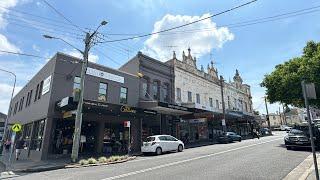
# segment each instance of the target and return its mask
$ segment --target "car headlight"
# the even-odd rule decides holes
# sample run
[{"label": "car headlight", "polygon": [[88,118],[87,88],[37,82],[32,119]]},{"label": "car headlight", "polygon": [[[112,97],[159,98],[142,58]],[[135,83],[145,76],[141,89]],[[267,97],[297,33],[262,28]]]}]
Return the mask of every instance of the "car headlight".
[{"label": "car headlight", "polygon": [[289,137],[287,136],[285,136],[284,139],[285,141],[289,141]]}]

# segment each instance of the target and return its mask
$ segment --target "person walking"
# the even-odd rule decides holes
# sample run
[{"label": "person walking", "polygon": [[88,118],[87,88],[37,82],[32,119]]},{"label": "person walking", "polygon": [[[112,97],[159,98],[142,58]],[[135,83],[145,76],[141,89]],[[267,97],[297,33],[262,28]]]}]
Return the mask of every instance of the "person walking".
[{"label": "person walking", "polygon": [[16,151],[16,160],[20,160],[19,159],[21,152],[21,151],[24,147],[24,141],[21,136],[17,142],[16,143],[16,147],[15,145]]},{"label": "person walking", "polygon": [[253,136],[254,138],[258,138],[259,139],[260,138],[257,131],[255,130],[257,129],[253,129]]}]

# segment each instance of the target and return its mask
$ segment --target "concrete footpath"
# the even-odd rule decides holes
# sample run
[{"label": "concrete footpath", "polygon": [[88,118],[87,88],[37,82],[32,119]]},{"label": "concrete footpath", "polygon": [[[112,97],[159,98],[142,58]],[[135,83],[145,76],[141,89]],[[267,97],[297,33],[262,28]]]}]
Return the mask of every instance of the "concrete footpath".
[{"label": "concrete footpath", "polygon": [[[312,152],[308,157],[295,168],[282,180],[314,180],[316,179],[315,174],[313,162],[313,157]],[[319,168],[320,158],[320,153],[317,153],[317,158],[318,166]]]}]

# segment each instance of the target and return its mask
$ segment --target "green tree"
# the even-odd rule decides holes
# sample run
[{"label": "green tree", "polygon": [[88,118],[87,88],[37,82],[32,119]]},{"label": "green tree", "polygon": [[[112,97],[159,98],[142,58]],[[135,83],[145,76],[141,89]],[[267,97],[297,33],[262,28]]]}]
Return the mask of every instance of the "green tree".
[{"label": "green tree", "polygon": [[[302,56],[293,58],[286,62],[282,64],[275,66],[275,70],[270,74],[265,75],[263,82],[262,81],[261,86],[266,88],[266,94],[270,103],[278,102],[282,103],[286,105],[291,105],[299,107],[303,107],[304,105],[301,83],[303,79],[307,82],[311,82],[315,83],[317,95],[320,96],[320,47],[320,43],[316,43],[310,40],[304,48]],[[314,106],[320,107],[320,98],[310,101],[310,104]]]}]

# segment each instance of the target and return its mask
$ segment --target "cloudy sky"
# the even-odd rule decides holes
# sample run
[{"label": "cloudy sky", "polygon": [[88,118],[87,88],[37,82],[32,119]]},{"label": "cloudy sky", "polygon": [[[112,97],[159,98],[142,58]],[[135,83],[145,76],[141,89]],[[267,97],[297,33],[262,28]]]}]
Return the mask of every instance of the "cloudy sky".
[{"label": "cloudy sky", "polygon": [[[320,25],[318,21],[320,17],[319,8],[313,9],[307,13],[304,11],[287,18],[265,18],[267,17],[300,10],[320,5],[317,0],[281,0],[260,0],[246,7],[173,31],[142,38],[119,42],[98,44],[90,53],[90,60],[110,67],[117,68],[140,51],[164,62],[172,57],[172,51],[176,51],[179,59],[183,51],[190,47],[193,55],[197,58],[198,67],[205,66],[213,59],[220,74],[227,79],[232,78],[237,68],[240,72],[245,83],[249,84],[252,89],[254,108],[262,112],[265,112],[263,103],[264,89],[259,86],[265,74],[270,73],[276,65],[301,54],[302,49],[308,40],[320,41]],[[108,21],[107,26],[101,28],[100,41],[119,39],[141,34],[154,32],[198,20],[246,2],[245,0],[219,1],[215,0],[191,1],[138,0],[134,1],[128,0],[119,1],[115,0],[104,1],[98,0],[83,1],[77,0],[46,0],[74,24],[82,29],[94,29],[103,19]],[[42,35],[47,34],[62,38],[80,49],[83,48],[83,32],[66,21],[45,4],[42,0],[0,0],[0,50],[40,55],[44,58],[36,58],[6,54],[0,52],[0,68],[10,70],[17,74],[17,91],[22,88],[56,51],[60,51],[79,57],[80,53],[59,41],[43,39]],[[7,113],[13,81],[12,77],[8,74],[0,72],[0,112]],[[270,105],[271,112],[277,112],[278,104]],[[263,24],[253,20],[262,18]]]}]

